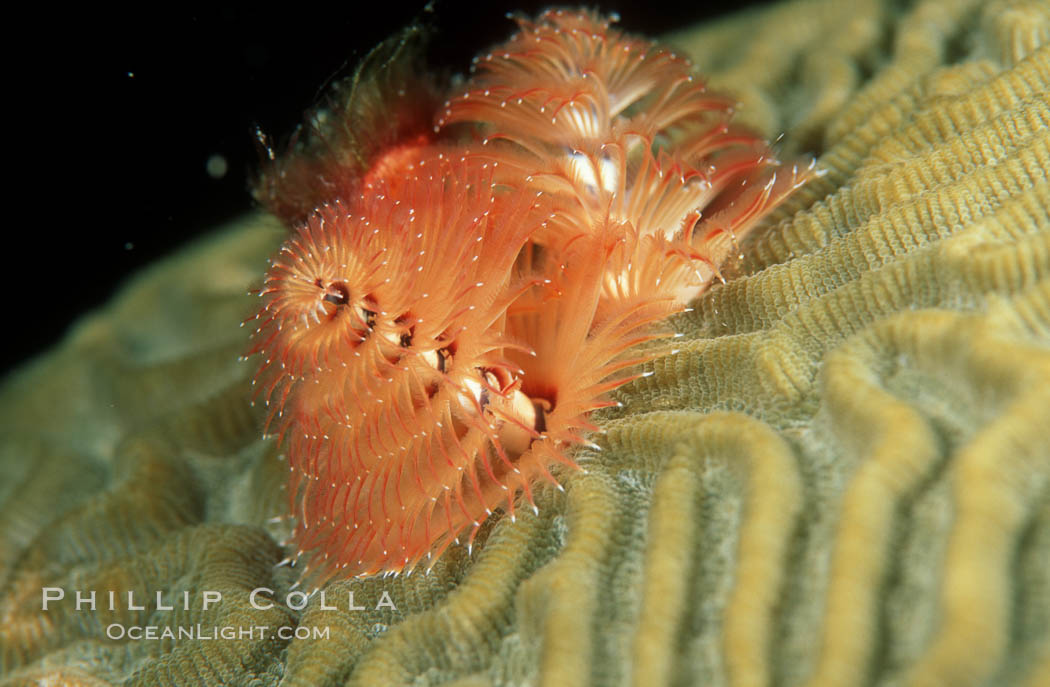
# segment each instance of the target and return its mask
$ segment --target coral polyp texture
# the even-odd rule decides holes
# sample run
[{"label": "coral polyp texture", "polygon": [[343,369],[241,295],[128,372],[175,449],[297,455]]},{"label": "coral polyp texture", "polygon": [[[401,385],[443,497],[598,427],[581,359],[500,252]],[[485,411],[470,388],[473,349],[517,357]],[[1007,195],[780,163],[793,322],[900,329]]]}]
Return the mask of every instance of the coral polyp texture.
[{"label": "coral polyp texture", "polygon": [[368,107],[398,111],[427,106],[403,97],[410,87],[362,92],[360,83],[391,83],[408,72],[391,60],[411,58],[419,29],[409,28],[374,51],[391,59],[362,66],[320,116],[311,137],[335,142],[319,151],[295,145],[265,171],[257,193],[279,216],[325,194],[323,205],[301,224],[271,263],[255,330],[266,404],[289,461],[296,567],[311,585],[338,576],[410,571],[425,558],[428,563],[461,538],[470,546],[485,521],[499,508],[513,520],[519,496],[536,511],[532,491],[543,480],[560,487],[552,472],[560,465],[576,468],[568,450],[587,441],[591,412],[613,404],[606,394],[639,375],[626,369],[657,357],[660,352],[637,353],[637,346],[674,333],[654,326],[708,287],[758,220],[813,175],[813,164],[780,169],[762,138],[730,123],[731,102],[710,94],[687,60],[651,42],[627,36],[608,19],[587,12],[549,10],[534,22],[521,18],[514,38],[477,60],[477,72],[434,113],[435,125],[427,136],[414,129],[362,150],[358,140],[383,140],[360,130],[353,141],[326,132],[390,124],[366,113]]},{"label": "coral polyp texture", "polygon": [[[677,118],[692,86],[643,93],[615,66],[600,74],[629,105],[602,110],[592,85],[525,93],[503,107],[483,95],[509,69],[540,78],[514,57],[484,62],[452,98],[420,90],[391,121],[400,134],[360,153],[352,173],[334,174],[325,154],[295,157],[260,194],[297,233],[254,214],[163,262],[133,281],[109,306],[78,323],[64,343],[10,376],[0,390],[0,684],[509,685],[1046,685],[1050,674],[1050,139],[1050,9],[1041,2],[799,0],[744,13],[664,38],[707,77],[706,94],[731,92],[740,100],[733,120],[778,142],[781,160],[812,150],[822,171],[781,203],[739,247],[702,294],[691,280],[660,301],[644,285],[696,277],[697,252],[675,244],[689,231],[695,247],[703,243],[717,212],[742,212],[765,191],[753,191],[661,236],[663,206],[633,207],[617,190],[639,183],[672,190],[654,170],[685,169],[678,144],[698,131]],[[545,459],[564,491],[542,477],[515,501],[515,518],[497,514],[431,559],[431,574],[337,576],[303,605],[288,597],[302,571],[279,563],[298,552],[286,484],[294,435],[286,417],[273,417],[269,431],[286,436],[259,439],[269,411],[262,398],[317,403],[319,424],[341,419],[309,378],[318,366],[337,368],[355,340],[377,368],[412,376],[397,407],[438,408],[427,392],[465,404],[450,433],[492,446],[512,441],[513,400],[546,398],[516,371],[535,359],[538,372],[576,384],[578,425],[550,447],[582,469]],[[362,217],[393,228],[421,195],[446,199],[441,220],[466,232],[520,232],[536,251],[477,244],[488,262],[474,266],[483,284],[504,260],[515,268],[486,288],[520,301],[521,311],[483,297],[469,314],[422,306],[424,282],[402,269],[389,292],[376,252],[332,256],[313,250],[324,232],[351,232]],[[265,339],[235,325],[259,310],[258,288],[284,288],[282,313],[310,326],[273,345],[297,379],[255,375],[256,363],[236,360]],[[250,635],[157,641],[108,638],[111,626],[328,628],[326,639]],[[468,353],[440,353],[444,322],[483,322],[499,312],[507,324],[471,333]],[[74,590],[133,591],[143,608],[75,609]],[[389,170],[424,158],[447,172],[448,184],[414,186]],[[595,310],[580,347],[542,333],[578,317],[582,301]],[[492,227],[469,211],[485,202],[519,204],[521,222]],[[393,449],[414,425],[385,412],[376,452]],[[300,194],[311,172],[347,188],[338,201]],[[564,279],[527,273],[555,249],[565,257]],[[536,103],[575,126],[557,135],[531,118]],[[396,390],[349,372],[343,383],[379,396]],[[608,222],[588,221],[588,240],[565,233],[607,202]],[[421,248],[396,251],[399,264],[433,270]],[[617,311],[630,320],[618,343],[589,331],[618,324]],[[41,588],[64,587],[70,597],[42,612]],[[501,176],[540,165],[531,183],[512,189]],[[497,452],[487,454],[497,479],[518,490]],[[274,605],[256,611],[243,598],[261,586]],[[439,131],[411,114],[420,103],[438,113]],[[360,78],[350,90],[384,93],[398,88]],[[573,251],[587,242],[606,247],[601,261]],[[156,592],[191,603],[163,611]],[[204,590],[221,591],[223,603],[202,608]],[[404,313],[423,313],[423,326],[397,322]],[[369,212],[351,208],[370,184]],[[736,143],[725,153],[746,158],[756,150]],[[518,446],[536,444],[524,421]],[[673,331],[676,338],[618,346]],[[320,481],[302,476],[302,489],[321,489]],[[369,302],[369,292],[405,302]],[[477,499],[469,476],[459,492]],[[682,64],[663,52],[653,64]],[[529,229],[530,212],[548,221]],[[620,404],[592,409],[586,399]]]}]

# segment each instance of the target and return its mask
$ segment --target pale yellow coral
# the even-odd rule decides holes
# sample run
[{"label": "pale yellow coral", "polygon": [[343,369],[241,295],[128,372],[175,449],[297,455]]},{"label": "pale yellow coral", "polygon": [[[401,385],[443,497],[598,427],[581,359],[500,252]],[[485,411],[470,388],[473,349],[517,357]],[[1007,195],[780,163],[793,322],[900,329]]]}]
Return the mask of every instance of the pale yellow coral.
[{"label": "pale yellow coral", "polygon": [[[798,0],[745,13],[671,37],[713,81],[740,94],[742,117],[771,137],[783,133],[785,154],[814,149],[824,174],[797,194],[726,273],[731,277],[671,323],[683,336],[601,416],[597,447],[576,455],[585,472],[559,474],[566,491],[538,489],[538,510],[487,522],[472,551],[453,546],[429,574],[341,581],[326,589],[331,600],[352,591],[362,610],[322,607],[316,596],[300,612],[278,602],[267,622],[330,629],[328,640],[156,643],[107,641],[98,628],[110,615],[38,609],[41,586],[114,585],[144,590],[272,588],[280,600],[294,581],[277,544],[287,533],[282,462],[273,441],[260,439],[239,323],[254,306],[245,294],[281,234],[263,219],[251,218],[161,264],[130,286],[110,307],[80,323],[65,343],[7,380],[0,392],[0,684],[140,684],[433,685],[1050,685],[1050,286],[1050,4],[1033,0],[921,0],[911,3]],[[159,624],[252,622],[236,605],[209,612],[146,613]],[[377,607],[385,590],[398,608]]]}]

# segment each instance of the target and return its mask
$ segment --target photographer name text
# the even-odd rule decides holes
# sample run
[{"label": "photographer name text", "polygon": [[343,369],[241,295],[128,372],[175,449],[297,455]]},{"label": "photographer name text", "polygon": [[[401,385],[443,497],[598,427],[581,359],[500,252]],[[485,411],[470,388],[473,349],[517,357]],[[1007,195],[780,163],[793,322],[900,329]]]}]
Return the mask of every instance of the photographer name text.
[{"label": "photographer name text", "polygon": [[[223,602],[223,593],[215,590],[204,590],[195,594],[185,591],[180,594],[166,594],[161,591],[144,593],[131,591],[119,592],[112,590],[76,590],[70,595],[62,587],[42,587],[41,592],[41,610],[47,611],[54,606],[64,604],[74,604],[74,610],[81,611],[110,610],[144,611],[151,610],[166,611],[199,609],[204,611]],[[340,610],[357,611],[397,609],[389,593],[383,590],[373,607],[355,603],[354,591],[347,591],[344,599],[329,599],[324,590],[316,592],[320,610]],[[274,608],[276,591],[264,586],[252,590],[247,596],[247,601],[255,610],[268,610]],[[293,610],[303,610],[308,604],[312,595],[302,591],[290,591],[284,597],[284,606]]]}]

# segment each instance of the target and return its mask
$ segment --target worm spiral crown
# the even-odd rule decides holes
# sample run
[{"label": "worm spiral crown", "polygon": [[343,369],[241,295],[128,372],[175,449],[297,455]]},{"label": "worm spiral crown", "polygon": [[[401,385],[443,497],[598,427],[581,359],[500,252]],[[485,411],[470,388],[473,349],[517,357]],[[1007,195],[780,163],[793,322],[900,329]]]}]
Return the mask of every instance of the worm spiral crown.
[{"label": "worm spiral crown", "polygon": [[[707,92],[687,61],[650,42],[625,35],[608,20],[587,12],[549,11],[534,21],[518,18],[519,31],[510,41],[476,60],[472,77],[440,107],[428,96],[407,102],[392,78],[355,75],[349,104],[331,113],[360,120],[339,122],[332,147],[295,151],[272,166],[260,185],[260,197],[296,228],[272,262],[263,290],[254,350],[263,360],[257,379],[288,457],[296,546],[311,580],[409,570],[463,537],[470,543],[485,519],[500,507],[512,518],[520,495],[533,506],[532,484],[549,479],[556,463],[575,468],[568,449],[587,440],[590,412],[611,403],[608,392],[638,375],[637,366],[657,354],[635,346],[669,334],[655,324],[705,290],[759,219],[814,172],[812,167],[780,168],[761,139],[731,124],[732,101]],[[383,125],[373,109],[385,103],[397,113],[381,144],[361,153],[362,127]],[[402,36],[378,52],[396,56],[407,40]],[[392,57],[379,66],[401,73]],[[304,221],[301,208],[320,202]],[[433,124],[425,133],[417,123],[429,117]]]}]

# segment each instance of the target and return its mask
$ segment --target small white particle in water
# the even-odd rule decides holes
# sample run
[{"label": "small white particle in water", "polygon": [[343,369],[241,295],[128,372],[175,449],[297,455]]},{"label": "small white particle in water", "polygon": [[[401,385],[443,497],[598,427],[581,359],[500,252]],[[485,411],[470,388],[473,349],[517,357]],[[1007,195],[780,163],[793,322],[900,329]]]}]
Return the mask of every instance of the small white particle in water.
[{"label": "small white particle in water", "polygon": [[209,176],[214,179],[222,179],[226,174],[228,170],[228,164],[226,158],[219,154],[213,154],[206,160],[206,171]]}]

